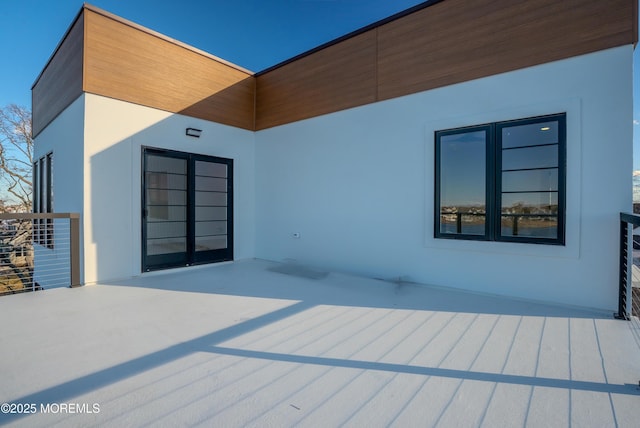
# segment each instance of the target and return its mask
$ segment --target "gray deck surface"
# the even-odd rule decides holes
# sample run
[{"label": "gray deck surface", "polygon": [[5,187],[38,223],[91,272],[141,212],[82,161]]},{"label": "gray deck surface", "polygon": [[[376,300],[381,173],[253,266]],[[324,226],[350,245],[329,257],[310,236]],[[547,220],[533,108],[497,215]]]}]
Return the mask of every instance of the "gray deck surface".
[{"label": "gray deck surface", "polygon": [[[607,313],[466,293],[404,283],[396,284],[304,268],[289,268],[257,259],[151,275],[120,282],[72,289],[59,289],[0,298],[0,402],[35,403],[37,414],[0,414],[0,423],[25,427],[76,426],[308,426],[533,427],[636,427],[640,418],[640,348],[636,323],[615,320]],[[73,403],[76,413],[54,411],[60,403]],[[96,403],[100,413],[85,414]],[[40,404],[49,404],[49,413],[41,413]]]}]

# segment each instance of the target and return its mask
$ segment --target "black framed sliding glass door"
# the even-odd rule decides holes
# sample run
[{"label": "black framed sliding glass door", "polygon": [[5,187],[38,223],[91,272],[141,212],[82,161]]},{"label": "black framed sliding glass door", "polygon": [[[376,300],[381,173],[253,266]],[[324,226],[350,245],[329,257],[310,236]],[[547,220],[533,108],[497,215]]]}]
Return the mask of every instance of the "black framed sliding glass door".
[{"label": "black framed sliding glass door", "polygon": [[143,148],[142,231],[142,267],[144,271],[197,264],[233,260],[233,161],[229,159],[164,150]]}]

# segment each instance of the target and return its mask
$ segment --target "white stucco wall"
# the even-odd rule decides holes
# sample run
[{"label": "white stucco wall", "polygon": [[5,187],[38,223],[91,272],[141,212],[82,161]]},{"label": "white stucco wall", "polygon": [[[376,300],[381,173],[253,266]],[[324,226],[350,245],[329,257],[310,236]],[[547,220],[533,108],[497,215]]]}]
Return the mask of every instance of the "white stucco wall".
[{"label": "white stucco wall", "polygon": [[[86,106],[84,168],[85,197],[84,204],[84,233],[85,279],[87,283],[134,276],[141,274],[141,152],[143,146],[162,148],[234,159],[234,259],[251,258],[254,254],[255,201],[254,152],[254,134],[249,131],[149,108],[91,94],[85,94]],[[184,132],[188,126],[204,130],[200,138],[187,137]]]},{"label": "white stucco wall", "polygon": [[[373,104],[253,133],[248,131],[89,94],[82,95],[36,138],[36,157],[54,151],[54,204],[56,212],[81,212],[83,224],[83,281],[87,283],[134,276],[141,273],[141,147],[148,146],[230,158],[234,159],[234,209],[235,259],[257,257],[273,260],[294,260],[314,266],[390,279],[401,277],[415,282],[614,310],[617,296],[618,212],[631,210],[632,132],[632,50],[630,46],[613,49]],[[434,130],[549,114],[567,112],[567,230],[565,246],[443,240],[433,239]],[[184,136],[185,127],[204,129],[201,139]]]},{"label": "white stucco wall", "polygon": [[[626,46],[377,103],[258,132],[256,136],[256,257],[274,260],[292,259],[315,266],[385,278],[403,277],[416,282],[606,309],[615,309],[617,296],[618,212],[631,210],[632,132],[632,47]],[[434,130],[549,114],[567,112],[567,224],[566,246],[439,240],[433,239]]]},{"label": "white stucco wall", "polygon": [[[34,160],[39,159],[48,153],[53,152],[52,164],[53,208],[55,213],[81,213],[83,209],[83,201],[84,197],[82,180],[83,156],[84,106],[85,95],[81,95],[41,132],[34,138]],[[69,259],[68,246],[69,220],[58,219],[54,221],[54,236],[61,244],[51,249],[35,244],[35,265],[34,280],[46,288],[63,285],[62,278],[59,274],[52,274],[51,269],[61,270],[68,269]],[[84,273],[81,253],[81,266],[80,273],[82,281]],[[80,239],[82,243],[82,230]]]}]

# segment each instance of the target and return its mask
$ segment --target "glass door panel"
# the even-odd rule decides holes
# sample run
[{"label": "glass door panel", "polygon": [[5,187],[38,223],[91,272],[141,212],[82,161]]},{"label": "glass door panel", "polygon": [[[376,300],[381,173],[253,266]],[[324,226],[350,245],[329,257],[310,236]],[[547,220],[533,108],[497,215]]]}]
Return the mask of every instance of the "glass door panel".
[{"label": "glass door panel", "polygon": [[188,160],[184,158],[175,158],[160,154],[154,154],[147,152],[144,159],[145,168],[144,179],[143,243],[144,251],[144,267],[148,270],[158,267],[186,263],[188,258],[187,249],[187,215],[188,203],[187,186]]},{"label": "glass door panel", "polygon": [[230,217],[229,176],[230,165],[212,159],[208,160],[196,159],[194,167],[195,176],[194,183],[195,196],[194,215],[194,241],[195,260],[199,261],[208,259],[217,260],[231,259],[227,253],[229,245],[229,221]]}]

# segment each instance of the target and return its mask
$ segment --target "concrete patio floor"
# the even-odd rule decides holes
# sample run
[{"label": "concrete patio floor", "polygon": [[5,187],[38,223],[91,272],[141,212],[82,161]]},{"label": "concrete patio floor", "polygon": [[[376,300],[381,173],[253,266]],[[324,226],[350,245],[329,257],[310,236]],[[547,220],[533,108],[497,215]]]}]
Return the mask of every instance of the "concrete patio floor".
[{"label": "concrete patio floor", "polygon": [[31,427],[70,426],[317,426],[566,427],[636,427],[640,418],[640,349],[638,323],[615,320],[607,313],[453,291],[404,283],[397,284],[332,273],[325,276],[309,269],[254,260],[150,274],[130,280],[76,289],[57,289],[0,298],[0,403],[35,404],[36,414],[0,414],[0,424]]}]

